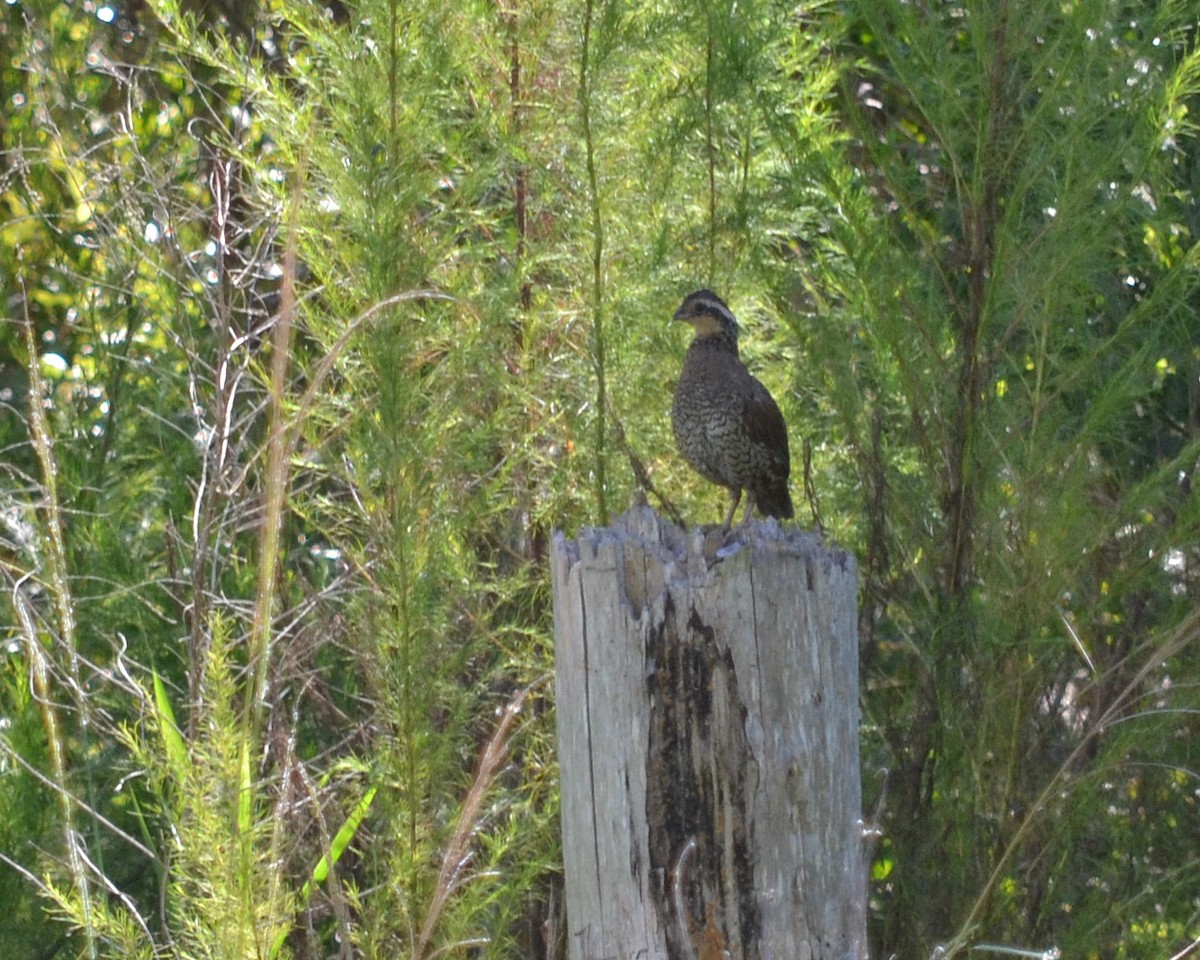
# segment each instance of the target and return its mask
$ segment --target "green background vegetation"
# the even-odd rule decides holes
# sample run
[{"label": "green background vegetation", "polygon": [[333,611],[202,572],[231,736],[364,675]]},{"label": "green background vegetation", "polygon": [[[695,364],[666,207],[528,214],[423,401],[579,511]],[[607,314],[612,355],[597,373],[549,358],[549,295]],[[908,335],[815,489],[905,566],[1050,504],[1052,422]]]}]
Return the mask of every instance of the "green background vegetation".
[{"label": "green background vegetation", "polygon": [[10,0],[0,7],[0,803],[0,947],[11,957],[563,957],[565,938],[559,873],[547,549],[552,530],[605,522],[632,500],[638,463],[689,522],[716,521],[725,501],[675,456],[666,413],[687,337],[669,318],[683,293],[705,284],[723,293],[743,323],[743,355],[779,400],[791,429],[798,509],[859,557],[865,804],[882,830],[869,881],[872,955],[918,958],[1000,948],[1092,958],[1180,957],[1200,939],[1200,495],[1192,488],[1200,454],[1200,54],[1196,2],[1007,0],[983,3],[549,0],[263,1]]}]

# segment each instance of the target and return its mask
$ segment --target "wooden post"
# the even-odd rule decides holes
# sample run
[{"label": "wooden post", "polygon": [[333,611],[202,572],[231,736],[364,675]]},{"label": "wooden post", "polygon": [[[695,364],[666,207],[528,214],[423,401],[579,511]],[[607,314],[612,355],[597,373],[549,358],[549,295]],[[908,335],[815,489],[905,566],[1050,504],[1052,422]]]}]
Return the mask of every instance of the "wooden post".
[{"label": "wooden post", "polygon": [[858,960],[865,957],[866,868],[863,859],[859,761],[855,565],[848,553],[824,546],[817,537],[770,521],[735,530],[726,541],[718,531],[684,533],[645,506],[633,508],[611,528],[585,530],[574,543],[556,533],[553,548],[556,687],[570,960]]}]

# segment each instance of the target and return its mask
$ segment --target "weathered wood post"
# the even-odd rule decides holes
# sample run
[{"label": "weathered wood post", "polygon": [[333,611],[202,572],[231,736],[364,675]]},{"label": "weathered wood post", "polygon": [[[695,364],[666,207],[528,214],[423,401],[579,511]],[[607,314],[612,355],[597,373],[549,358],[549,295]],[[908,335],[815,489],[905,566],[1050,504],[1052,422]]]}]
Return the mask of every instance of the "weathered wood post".
[{"label": "weathered wood post", "polygon": [[557,709],[570,960],[858,960],[865,957],[866,874],[863,861],[859,762],[855,568],[852,557],[810,535],[769,522],[735,531],[724,545],[719,533],[683,532],[646,507],[634,508],[609,529],[586,529],[574,543],[556,533],[553,550]]}]

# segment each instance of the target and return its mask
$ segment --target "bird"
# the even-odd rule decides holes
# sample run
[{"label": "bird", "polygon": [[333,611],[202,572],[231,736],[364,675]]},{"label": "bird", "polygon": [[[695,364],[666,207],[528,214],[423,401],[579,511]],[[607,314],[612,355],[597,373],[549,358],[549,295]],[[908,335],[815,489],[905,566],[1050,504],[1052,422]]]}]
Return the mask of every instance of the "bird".
[{"label": "bird", "polygon": [[786,423],[775,400],[738,357],[738,323],[725,302],[711,290],[701,289],[687,295],[674,314],[674,320],[690,323],[695,330],[676,388],[671,411],[672,427],[678,450],[691,467],[707,480],[728,489],[733,497],[722,527],[728,533],[744,490],[747,502],[742,524],[747,522],[755,506],[763,516],[790,519],[795,514],[788,488],[790,461]]}]

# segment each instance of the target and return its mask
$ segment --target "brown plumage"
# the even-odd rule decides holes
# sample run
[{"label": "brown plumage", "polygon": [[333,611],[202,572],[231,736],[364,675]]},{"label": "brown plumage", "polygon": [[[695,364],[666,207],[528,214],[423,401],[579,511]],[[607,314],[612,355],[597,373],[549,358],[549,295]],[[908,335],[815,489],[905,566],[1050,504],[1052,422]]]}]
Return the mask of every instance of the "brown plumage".
[{"label": "brown plumage", "polygon": [[673,317],[692,324],[697,332],[686,355],[672,406],[672,425],[678,448],[689,464],[708,480],[730,490],[733,500],[723,526],[728,529],[744,490],[748,497],[743,524],[755,505],[764,516],[789,519],[794,512],[788,489],[790,462],[786,424],[775,401],[764,386],[751,375],[738,356],[736,320],[721,297],[706,289],[688,295]]}]

